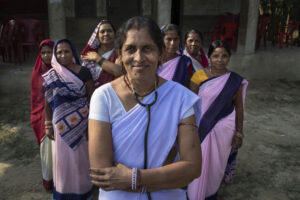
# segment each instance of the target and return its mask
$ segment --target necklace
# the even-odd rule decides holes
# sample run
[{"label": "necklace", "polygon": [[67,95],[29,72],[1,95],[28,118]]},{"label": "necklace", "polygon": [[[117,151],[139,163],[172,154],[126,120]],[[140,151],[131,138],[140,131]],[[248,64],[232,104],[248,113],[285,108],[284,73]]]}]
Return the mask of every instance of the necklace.
[{"label": "necklace", "polygon": [[130,87],[130,83],[127,76],[125,74],[124,77],[124,81],[126,85],[129,89],[130,90],[139,97],[143,97],[142,98],[148,95],[153,92],[153,90],[157,91],[156,90],[159,80],[157,74],[156,76],[156,80],[154,84],[154,88],[150,90],[151,91],[144,93],[146,94],[141,95],[135,92],[134,87],[131,85]]},{"label": "necklace", "polygon": [[[212,71],[212,66],[207,67],[209,68],[209,71],[212,76],[214,76],[214,75]],[[216,74],[215,76],[219,76],[227,73],[228,71],[225,67],[225,72],[220,74]]]}]

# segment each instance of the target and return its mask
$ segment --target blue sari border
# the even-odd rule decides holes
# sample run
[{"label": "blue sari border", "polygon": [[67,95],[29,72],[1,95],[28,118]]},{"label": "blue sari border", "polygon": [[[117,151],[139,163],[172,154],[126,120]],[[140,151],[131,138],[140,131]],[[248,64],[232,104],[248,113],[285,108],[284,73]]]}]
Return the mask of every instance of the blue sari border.
[{"label": "blue sari border", "polygon": [[[200,121],[198,132],[200,139],[201,144],[205,138],[212,129],[217,123],[219,120],[227,116],[234,111],[234,104],[233,100],[234,96],[238,90],[243,80],[243,77],[233,72],[232,71],[223,89],[214,101],[210,106]],[[214,78],[210,79],[211,80]]]},{"label": "blue sari border", "polygon": [[87,200],[91,199],[92,193],[92,189],[89,191],[83,194],[67,193],[61,193],[57,192],[55,186],[53,189],[53,200]]}]

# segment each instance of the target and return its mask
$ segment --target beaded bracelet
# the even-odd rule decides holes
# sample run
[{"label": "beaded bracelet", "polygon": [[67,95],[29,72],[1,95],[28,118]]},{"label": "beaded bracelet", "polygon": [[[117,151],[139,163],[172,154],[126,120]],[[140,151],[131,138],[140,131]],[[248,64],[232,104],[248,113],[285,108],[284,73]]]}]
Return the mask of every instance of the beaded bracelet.
[{"label": "beaded bracelet", "polygon": [[137,168],[132,168],[132,189],[134,192],[137,188]]}]

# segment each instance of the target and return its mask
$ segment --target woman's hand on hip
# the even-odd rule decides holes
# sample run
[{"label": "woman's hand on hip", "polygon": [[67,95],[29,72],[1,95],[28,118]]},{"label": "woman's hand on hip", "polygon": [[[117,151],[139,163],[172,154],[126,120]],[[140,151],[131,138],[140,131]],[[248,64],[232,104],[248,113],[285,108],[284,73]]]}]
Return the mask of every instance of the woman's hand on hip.
[{"label": "woman's hand on hip", "polygon": [[129,168],[122,164],[118,163],[116,166],[105,168],[101,168],[95,169],[97,168],[91,168],[90,176],[92,179],[92,183],[97,186],[106,191],[117,190],[130,190],[131,188],[131,180],[132,172]]}]

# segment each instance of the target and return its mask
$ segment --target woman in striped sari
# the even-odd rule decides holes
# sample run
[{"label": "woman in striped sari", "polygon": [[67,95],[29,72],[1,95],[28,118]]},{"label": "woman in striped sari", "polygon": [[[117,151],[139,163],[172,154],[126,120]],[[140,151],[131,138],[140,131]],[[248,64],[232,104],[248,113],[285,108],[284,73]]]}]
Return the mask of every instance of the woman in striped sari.
[{"label": "woman in striped sari", "polygon": [[237,149],[241,147],[243,139],[243,112],[246,90],[248,83],[246,79],[235,73],[226,69],[230,59],[230,49],[228,45],[225,41],[214,41],[210,46],[208,54],[211,65],[204,69],[195,72],[191,80],[190,89],[200,96],[202,100],[202,105],[196,111],[196,120],[199,125],[198,133],[200,138],[201,143],[203,163],[202,164],[202,172],[201,176],[193,181],[188,187],[188,193],[190,200],[201,200],[208,199],[213,200],[217,198],[217,192],[224,177],[226,182],[231,179],[235,165],[237,153]]}]

